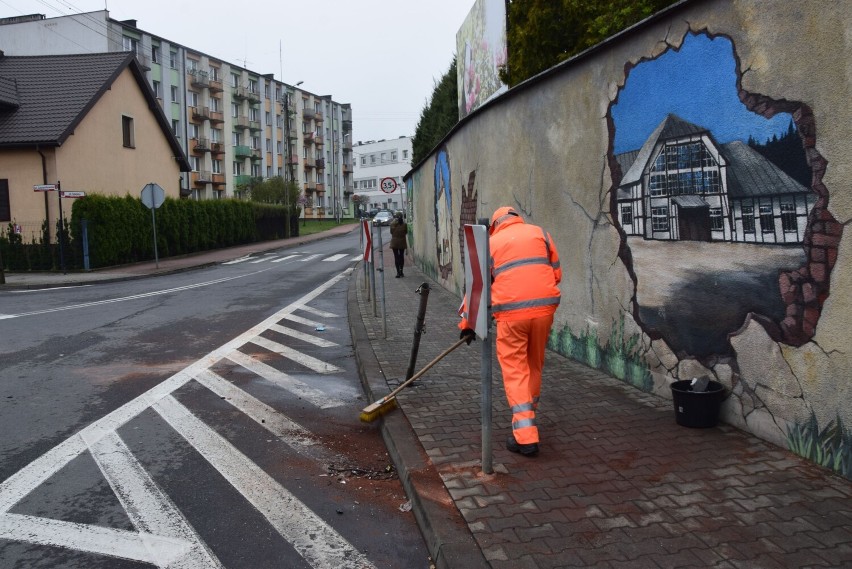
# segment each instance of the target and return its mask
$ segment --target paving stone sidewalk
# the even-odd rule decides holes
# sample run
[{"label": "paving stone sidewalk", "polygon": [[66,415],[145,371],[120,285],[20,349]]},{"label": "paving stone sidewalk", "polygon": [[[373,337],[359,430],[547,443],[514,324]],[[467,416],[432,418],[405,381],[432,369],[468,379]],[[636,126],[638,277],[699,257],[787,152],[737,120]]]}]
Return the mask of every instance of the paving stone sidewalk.
[{"label": "paving stone sidewalk", "polygon": [[[624,568],[743,568],[852,567],[852,482],[805,461],[785,450],[724,424],[708,429],[692,429],[676,425],[672,402],[637,390],[600,372],[549,352],[546,358],[542,397],[538,418],[542,439],[540,456],[523,458],[504,449],[510,426],[499,367],[493,362],[494,475],[481,473],[480,347],[478,342],[457,349],[401,394],[394,421],[404,414],[485,558],[496,569],[571,567]],[[420,298],[414,291],[424,281],[431,286],[416,370],[456,341],[459,298],[443,289],[407,261],[404,278],[394,278],[392,252],[384,250],[387,338],[384,334],[380,305],[376,317],[363,285],[364,273],[360,265],[351,281],[370,344],[390,388],[406,373]],[[466,562],[447,557],[445,566],[466,567]],[[431,519],[425,533],[441,527],[442,520]],[[382,287],[377,283],[377,299],[381,299]]]}]

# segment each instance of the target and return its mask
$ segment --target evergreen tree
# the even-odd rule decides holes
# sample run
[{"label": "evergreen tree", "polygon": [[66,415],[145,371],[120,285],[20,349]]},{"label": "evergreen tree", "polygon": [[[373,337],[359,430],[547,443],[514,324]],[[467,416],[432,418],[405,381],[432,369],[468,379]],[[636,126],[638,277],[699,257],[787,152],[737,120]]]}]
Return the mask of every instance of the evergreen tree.
[{"label": "evergreen tree", "polygon": [[428,155],[440,142],[455,125],[458,121],[457,79],[456,75],[457,69],[455,58],[449,68],[440,81],[436,82],[430,101],[423,107],[412,143],[412,160],[415,165]]}]

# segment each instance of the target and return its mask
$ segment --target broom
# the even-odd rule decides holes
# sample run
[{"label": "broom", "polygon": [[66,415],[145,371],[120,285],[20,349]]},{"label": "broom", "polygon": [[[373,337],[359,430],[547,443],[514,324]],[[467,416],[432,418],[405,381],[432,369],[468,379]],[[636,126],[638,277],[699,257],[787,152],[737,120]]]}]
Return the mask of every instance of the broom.
[{"label": "broom", "polygon": [[360,415],[360,420],[364,422],[373,422],[381,416],[391,411],[397,407],[396,395],[406,387],[424,374],[433,366],[467,340],[466,338],[461,338],[431,361],[422,369],[410,378],[406,380],[391,392],[363,409]]}]

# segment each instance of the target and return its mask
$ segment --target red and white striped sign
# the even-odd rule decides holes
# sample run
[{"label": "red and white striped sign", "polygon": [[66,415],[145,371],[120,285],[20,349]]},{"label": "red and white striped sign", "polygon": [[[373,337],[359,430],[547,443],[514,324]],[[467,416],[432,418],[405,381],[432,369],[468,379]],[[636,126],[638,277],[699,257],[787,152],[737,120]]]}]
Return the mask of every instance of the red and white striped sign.
[{"label": "red and white striped sign", "polygon": [[371,263],[373,259],[372,256],[372,239],[370,221],[365,219],[361,221],[362,229],[362,242],[364,246],[363,259],[366,263]]},{"label": "red and white striped sign", "polygon": [[488,308],[490,301],[490,281],[485,281],[491,277],[488,259],[488,236],[486,226],[465,224],[464,228],[465,250],[464,254],[465,274],[465,304],[468,309],[467,322],[474,330],[477,336],[482,339],[487,338],[488,326]]}]

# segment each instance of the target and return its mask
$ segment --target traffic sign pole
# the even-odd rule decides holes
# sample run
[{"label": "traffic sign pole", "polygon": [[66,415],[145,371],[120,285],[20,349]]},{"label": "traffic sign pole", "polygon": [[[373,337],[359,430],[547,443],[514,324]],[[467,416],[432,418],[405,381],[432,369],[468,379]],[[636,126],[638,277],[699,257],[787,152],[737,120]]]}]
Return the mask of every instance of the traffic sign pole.
[{"label": "traffic sign pole", "polygon": [[64,239],[65,228],[62,204],[62,200],[61,181],[57,181],[56,188],[58,191],[59,215],[59,226],[58,235],[60,259],[60,266],[64,275],[66,272],[63,243]]}]

